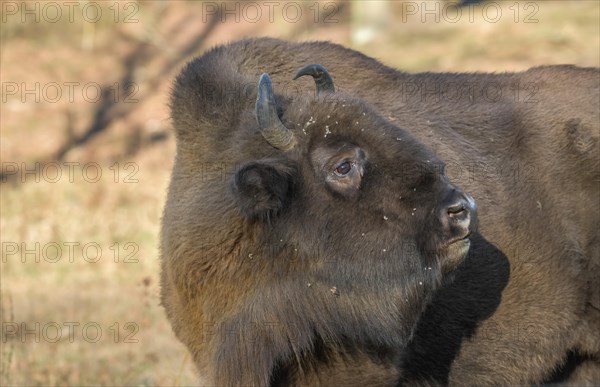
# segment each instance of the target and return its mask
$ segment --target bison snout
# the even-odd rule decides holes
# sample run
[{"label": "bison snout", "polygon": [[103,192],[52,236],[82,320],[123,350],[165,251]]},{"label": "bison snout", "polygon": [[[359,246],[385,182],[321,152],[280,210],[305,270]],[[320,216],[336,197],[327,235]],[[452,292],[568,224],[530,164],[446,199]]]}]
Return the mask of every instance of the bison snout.
[{"label": "bison snout", "polygon": [[448,233],[451,241],[455,241],[467,238],[470,234],[476,230],[477,224],[477,207],[475,202],[471,195],[460,190],[453,188],[441,208],[440,219],[443,226]]}]

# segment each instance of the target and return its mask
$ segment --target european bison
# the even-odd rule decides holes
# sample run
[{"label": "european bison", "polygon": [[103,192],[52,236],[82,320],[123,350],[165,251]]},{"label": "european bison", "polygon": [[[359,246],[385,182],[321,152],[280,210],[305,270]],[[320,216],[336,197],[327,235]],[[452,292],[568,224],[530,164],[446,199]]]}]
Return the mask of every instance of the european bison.
[{"label": "european bison", "polygon": [[[599,315],[600,242],[599,233],[599,71],[568,66],[537,67],[522,73],[484,74],[409,74],[393,70],[357,52],[329,43],[292,43],[271,39],[252,39],[216,48],[189,63],[177,78],[170,103],[177,140],[177,153],[162,229],[162,300],[176,335],[188,346],[206,384],[396,384],[532,384],[561,376],[556,372],[567,358],[584,363],[572,375],[594,382],[600,348]],[[480,227],[471,236],[478,212]],[[299,75],[312,75],[292,81],[299,68]]]}]

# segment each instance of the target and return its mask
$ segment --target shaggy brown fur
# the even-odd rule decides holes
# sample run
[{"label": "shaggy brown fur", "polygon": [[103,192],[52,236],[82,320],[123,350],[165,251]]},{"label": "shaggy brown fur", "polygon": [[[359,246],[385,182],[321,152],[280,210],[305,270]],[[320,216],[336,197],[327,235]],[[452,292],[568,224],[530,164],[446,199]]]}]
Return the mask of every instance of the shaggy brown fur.
[{"label": "shaggy brown fur", "polygon": [[[162,241],[162,299],[176,334],[188,346],[207,384],[364,383],[452,384],[461,385],[539,383],[556,375],[571,352],[585,357],[585,366],[562,379],[594,380],[600,354],[600,334],[597,323],[600,305],[599,102],[599,71],[571,66],[538,67],[521,73],[483,74],[409,74],[393,70],[361,54],[330,43],[292,43],[269,39],[251,39],[216,48],[190,63],[176,80],[172,101],[172,116],[177,135],[178,151],[163,222]],[[479,206],[480,226],[466,260],[455,272],[455,281],[441,287],[420,320],[421,311],[444,276],[460,262],[458,255],[439,251],[440,225],[429,213],[440,205],[446,179],[425,165],[440,166],[442,160],[449,180],[472,194]],[[328,158],[349,144],[367,151],[369,163],[358,199],[339,197],[327,187],[315,156],[323,149]],[[296,149],[285,153],[268,146],[258,132],[253,113],[257,79],[263,71],[271,75],[282,119],[300,141]],[[333,77],[337,92],[315,98],[312,79],[291,80],[298,68],[311,63],[321,63]],[[257,173],[251,176],[262,204],[257,213],[246,191],[233,184],[247,165]]]}]

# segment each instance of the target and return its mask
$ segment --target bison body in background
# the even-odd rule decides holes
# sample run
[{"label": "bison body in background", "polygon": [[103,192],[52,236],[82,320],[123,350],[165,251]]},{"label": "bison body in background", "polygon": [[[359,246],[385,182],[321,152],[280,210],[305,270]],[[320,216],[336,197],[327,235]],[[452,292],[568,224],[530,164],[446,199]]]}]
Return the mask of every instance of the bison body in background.
[{"label": "bison body in background", "polygon": [[[218,47],[189,63],[175,82],[172,98],[172,116],[177,138],[177,153],[162,229],[162,301],[177,336],[188,346],[206,384],[329,384],[333,383],[420,384],[521,384],[547,381],[567,359],[577,358],[578,369],[563,378],[594,379],[600,353],[599,310],[600,245],[599,233],[599,70],[562,66],[539,67],[520,73],[486,74],[401,73],[350,49],[328,43],[292,43],[271,39],[253,39]],[[453,229],[452,202],[469,197],[456,187],[469,191],[479,206],[479,231],[470,236],[470,251],[463,261],[466,224]],[[335,80],[335,93],[317,75],[318,95],[311,79],[291,80],[298,69],[310,63],[321,63]],[[275,97],[270,99],[270,79],[262,76],[258,102],[256,82],[263,72],[271,75]]]}]

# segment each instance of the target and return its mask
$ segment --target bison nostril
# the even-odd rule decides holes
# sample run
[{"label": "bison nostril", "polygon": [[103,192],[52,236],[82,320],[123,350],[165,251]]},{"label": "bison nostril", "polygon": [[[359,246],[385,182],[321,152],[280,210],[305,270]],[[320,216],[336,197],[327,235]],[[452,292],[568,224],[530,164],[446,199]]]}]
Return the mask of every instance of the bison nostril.
[{"label": "bison nostril", "polygon": [[459,204],[448,208],[448,215],[452,216],[458,214],[459,214],[465,210],[465,206],[463,204]]},{"label": "bison nostril", "polygon": [[441,223],[445,231],[449,233],[451,238],[458,237],[463,238],[477,226],[477,207],[475,202],[470,195],[456,188],[452,188],[447,194],[444,204],[439,209],[439,213]]},{"label": "bison nostril", "polygon": [[462,201],[460,202],[449,207],[448,206],[447,212],[449,217],[454,217],[462,214],[467,211],[466,204]]}]

